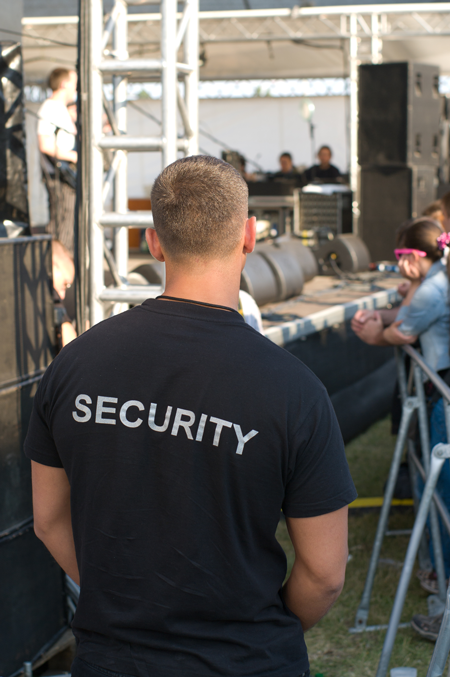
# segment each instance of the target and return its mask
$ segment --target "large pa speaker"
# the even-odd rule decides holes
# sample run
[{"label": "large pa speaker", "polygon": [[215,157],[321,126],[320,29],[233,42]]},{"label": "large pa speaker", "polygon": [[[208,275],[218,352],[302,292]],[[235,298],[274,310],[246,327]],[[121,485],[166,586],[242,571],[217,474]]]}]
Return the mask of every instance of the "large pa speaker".
[{"label": "large pa speaker", "polygon": [[23,103],[23,85],[21,44],[12,42],[0,43],[0,223],[6,220],[14,222],[25,228],[25,233],[29,235],[29,221],[27,191],[27,172],[25,146],[25,129]]},{"label": "large pa speaker", "polygon": [[439,160],[439,122],[441,105],[439,95],[439,68],[434,66],[403,62],[399,63],[367,64],[359,66],[359,109],[358,160],[360,165],[409,164],[438,166]]},{"label": "large pa speaker", "polygon": [[42,375],[54,356],[54,311],[51,293],[51,236],[44,235],[34,237],[0,238],[0,527],[0,674],[6,677],[17,673],[25,661],[30,661],[67,625],[62,571],[33,532],[30,463],[22,451],[32,407],[33,398]]},{"label": "large pa speaker", "polygon": [[385,166],[361,167],[361,215],[359,227],[359,234],[369,249],[373,261],[386,260],[392,260],[395,243],[395,232],[402,222],[421,215],[424,208],[435,199],[436,185],[436,168],[398,165]]}]

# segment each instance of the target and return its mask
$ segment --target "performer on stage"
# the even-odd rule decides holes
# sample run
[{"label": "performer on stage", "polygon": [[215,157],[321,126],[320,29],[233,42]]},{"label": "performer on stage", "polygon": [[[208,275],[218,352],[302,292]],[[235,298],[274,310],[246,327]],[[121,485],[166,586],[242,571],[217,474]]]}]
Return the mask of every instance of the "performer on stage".
[{"label": "performer on stage", "polygon": [[319,160],[319,164],[314,165],[305,171],[305,177],[309,184],[310,183],[316,180],[320,180],[320,182],[335,181],[340,178],[341,174],[338,168],[331,164],[332,152],[330,146],[324,145],[318,151],[317,156]]},{"label": "performer on stage", "polygon": [[74,216],[76,193],[76,165],[77,161],[76,142],[76,127],[67,107],[76,98],[77,76],[75,71],[62,68],[57,68],[52,71],[49,77],[49,86],[52,90],[52,94],[42,105],[39,110],[38,133],[39,148],[41,152],[41,163],[44,179],[49,195],[49,205],[50,219],[47,230],[67,248],[72,255],[74,250]]}]

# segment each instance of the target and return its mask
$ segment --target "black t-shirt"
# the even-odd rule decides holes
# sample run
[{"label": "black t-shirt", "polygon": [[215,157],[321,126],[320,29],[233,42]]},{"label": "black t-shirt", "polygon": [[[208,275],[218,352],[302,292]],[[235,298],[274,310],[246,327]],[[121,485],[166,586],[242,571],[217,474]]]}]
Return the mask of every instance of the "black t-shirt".
[{"label": "black t-shirt", "polygon": [[297,677],[309,667],[300,620],[283,605],[281,590],[286,571],[286,558],[275,536],[281,508],[288,517],[309,517],[335,511],[356,498],[336,418],[323,385],[301,362],[249,327],[238,313],[165,300],[148,300],[143,304],[97,325],[64,348],[45,373],[37,393],[25,447],[27,456],[42,464],[64,468],[70,481],[73,530],[82,590],[72,627],[78,642],[77,656],[91,663],[126,674],[150,677],[256,676]]},{"label": "black t-shirt", "polygon": [[338,168],[332,165],[331,165],[326,169],[322,169],[320,165],[314,165],[305,171],[305,175],[306,179],[310,182],[316,179],[325,180],[329,179],[333,180],[341,176],[341,174]]}]

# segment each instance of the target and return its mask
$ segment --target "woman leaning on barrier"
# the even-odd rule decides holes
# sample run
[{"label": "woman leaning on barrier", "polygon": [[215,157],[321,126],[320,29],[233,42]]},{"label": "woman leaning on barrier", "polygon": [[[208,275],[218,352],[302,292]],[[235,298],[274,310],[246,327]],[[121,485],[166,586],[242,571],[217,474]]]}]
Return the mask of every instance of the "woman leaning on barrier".
[{"label": "woman leaning on barrier", "polygon": [[[368,344],[381,346],[409,344],[419,340],[422,353],[427,364],[445,380],[450,380],[450,357],[449,353],[450,327],[449,284],[445,261],[450,241],[450,234],[444,232],[437,222],[429,218],[422,217],[402,226],[397,236],[397,247],[395,255],[399,262],[400,273],[409,281],[399,286],[399,292],[405,296],[399,308],[386,311],[357,311],[352,321],[352,328],[359,337]],[[427,383],[426,388],[430,413],[430,438],[431,448],[438,443],[447,441],[442,398],[438,398],[432,383]],[[442,616],[430,617],[415,615],[411,624],[417,632],[428,639],[436,640]],[[450,509],[450,464],[447,459],[441,472],[437,487],[448,509]],[[432,572],[418,572],[422,587],[433,594],[437,592],[436,573]],[[441,523],[441,531],[446,577],[450,576],[450,538]],[[434,564],[434,555],[431,539],[429,543],[431,560]]]}]

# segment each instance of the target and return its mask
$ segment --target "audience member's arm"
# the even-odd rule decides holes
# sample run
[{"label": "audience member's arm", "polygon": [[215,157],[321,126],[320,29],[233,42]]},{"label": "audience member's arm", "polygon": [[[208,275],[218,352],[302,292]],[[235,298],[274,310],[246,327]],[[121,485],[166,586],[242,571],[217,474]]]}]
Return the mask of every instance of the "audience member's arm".
[{"label": "audience member's arm", "polygon": [[356,333],[360,332],[363,326],[368,320],[372,320],[375,318],[375,314],[378,313],[382,320],[383,326],[389,326],[393,322],[394,322],[397,316],[399,308],[393,308],[389,309],[382,309],[378,311],[370,310],[358,310],[353,317],[351,323],[352,330]]},{"label": "audience member's arm", "polygon": [[77,338],[76,332],[71,322],[63,322],[61,326],[61,342],[63,347],[76,338]]},{"label": "audience member's arm", "polygon": [[34,518],[34,528],[36,535],[44,544],[61,567],[75,582],[79,585],[79,575],[72,530],[70,500],[70,485],[64,469],[47,466],[32,461],[33,508]]},{"label": "audience member's arm", "polygon": [[287,527],[295,550],[295,559],[291,574],[283,589],[285,603],[291,611],[300,618],[304,632],[316,624],[331,608],[341,593],[345,579],[345,572],[348,555],[348,526],[348,506],[337,511],[312,518],[286,518]]},{"label": "audience member's arm", "polygon": [[383,331],[383,337],[388,345],[398,345],[411,344],[415,343],[417,339],[417,335],[407,335],[401,332],[398,327],[404,322],[401,320],[392,324]]}]

